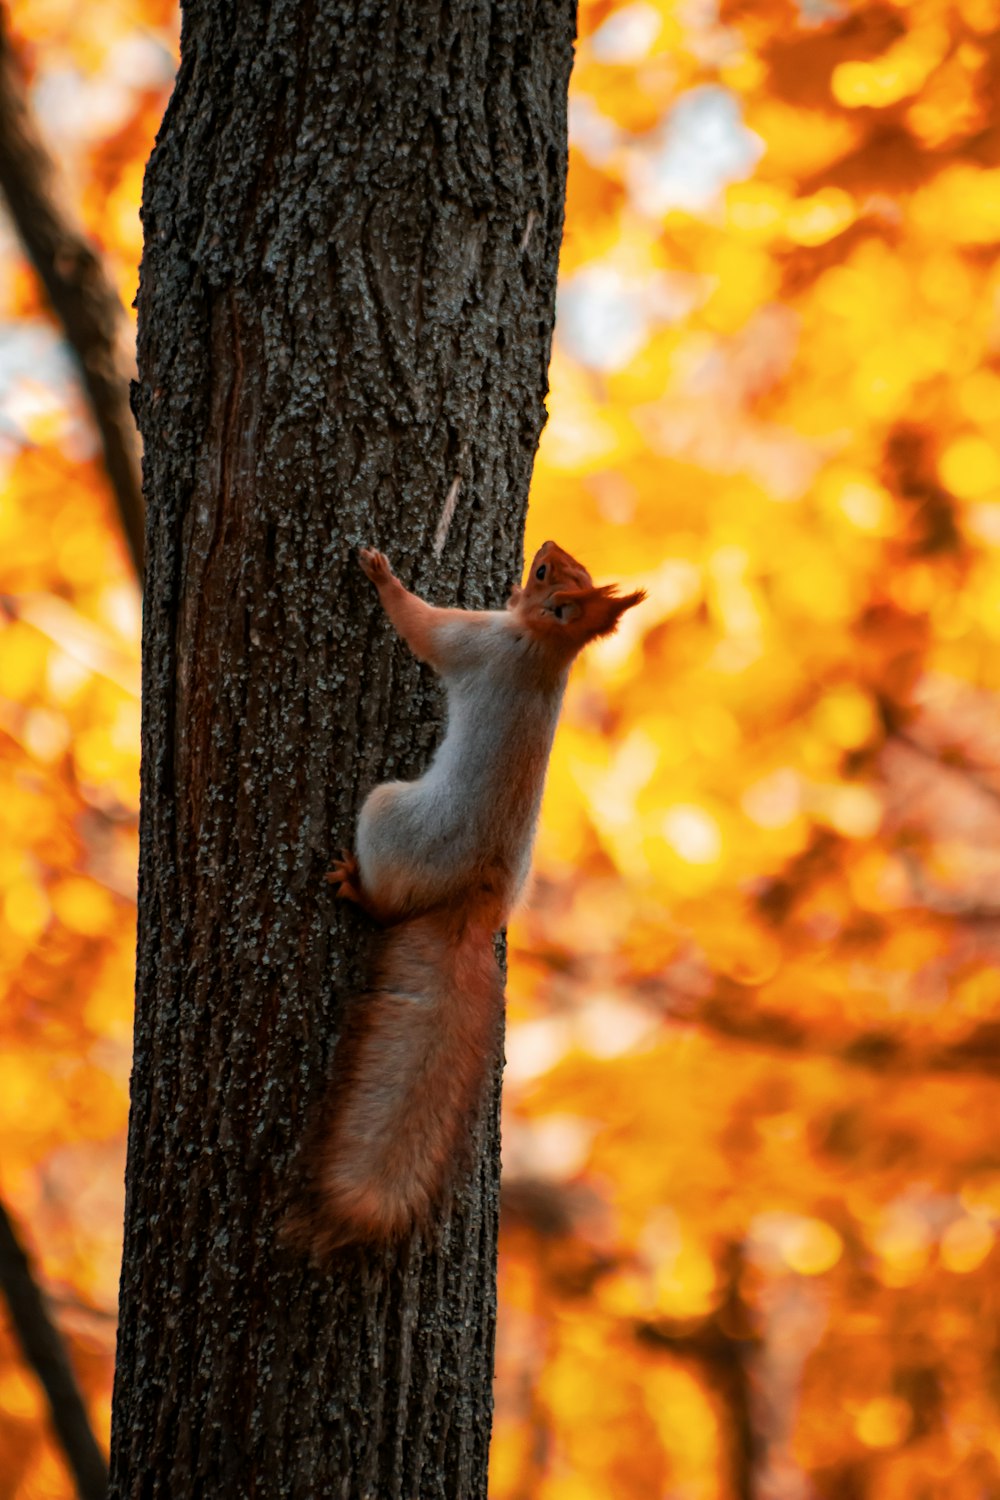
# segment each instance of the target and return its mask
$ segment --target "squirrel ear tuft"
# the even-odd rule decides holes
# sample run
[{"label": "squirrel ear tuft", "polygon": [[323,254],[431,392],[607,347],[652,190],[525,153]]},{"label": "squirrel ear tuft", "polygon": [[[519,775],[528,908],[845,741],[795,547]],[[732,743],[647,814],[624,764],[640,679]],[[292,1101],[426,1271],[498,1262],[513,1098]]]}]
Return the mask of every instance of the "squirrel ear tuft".
[{"label": "squirrel ear tuft", "polygon": [[582,617],[581,624],[585,639],[589,640],[613,634],[624,612],[642,602],[646,596],[642,589],[624,596],[618,596],[616,584],[584,591],[579,596]]}]

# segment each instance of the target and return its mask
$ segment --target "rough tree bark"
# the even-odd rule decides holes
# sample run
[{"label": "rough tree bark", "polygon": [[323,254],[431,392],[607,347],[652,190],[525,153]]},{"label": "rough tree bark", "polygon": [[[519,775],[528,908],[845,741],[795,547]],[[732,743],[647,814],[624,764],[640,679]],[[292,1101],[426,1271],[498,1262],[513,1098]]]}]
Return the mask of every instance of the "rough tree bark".
[{"label": "rough tree bark", "polygon": [[485,1494],[495,1305],[499,1058],[475,1167],[448,1210],[440,1238],[381,1253],[353,1251],[317,1270],[282,1248],[275,1235],[311,1109],[336,1071],[334,1045],[342,1007],[360,987],[369,936],[363,917],[336,906],[324,877],[332,852],[351,841],[359,801],[377,779],[421,770],[439,730],[439,694],[390,634],[353,556],[361,542],[384,548],[406,582],[439,601],[498,605],[518,572],[528,481],[541,427],[564,196],[566,95],[574,22],[573,0],[360,0],[194,0],[186,7],[179,79],[146,176],[136,408],[144,438],[148,515],[137,1013],[111,1485],[112,1496],[396,1497],[472,1499]]}]

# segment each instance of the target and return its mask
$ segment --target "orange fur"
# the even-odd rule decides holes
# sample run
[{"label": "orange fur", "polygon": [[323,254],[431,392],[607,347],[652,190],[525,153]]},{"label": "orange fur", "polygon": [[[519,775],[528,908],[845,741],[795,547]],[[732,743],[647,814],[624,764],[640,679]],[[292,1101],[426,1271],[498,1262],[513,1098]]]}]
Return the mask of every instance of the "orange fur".
[{"label": "orange fur", "polygon": [[371,992],[352,1005],[336,1051],[336,1089],[328,1101],[316,1132],[309,1197],[288,1227],[289,1237],[320,1256],[355,1241],[382,1242],[398,1239],[428,1221],[467,1147],[469,1129],[482,1099],[484,1078],[496,1054],[502,1010],[502,984],[490,929],[460,914],[438,910],[388,929],[380,946]]},{"label": "orange fur", "polygon": [[321,1255],[352,1241],[388,1242],[431,1220],[466,1149],[499,1041],[503,996],[492,936],[506,922],[526,875],[549,751],[570,662],[589,641],[614,631],[622,614],[645,597],[640,591],[620,598],[613,586],[595,587],[588,571],[553,542],[545,542],[502,613],[433,608],[404,589],[381,553],[363,549],[359,559],[393,625],[414,652],[442,674],[449,691],[448,731],[426,774],[415,783],[383,783],[368,795],[359,820],[357,857],[345,852],[329,874],[342,898],[355,903],[383,926],[370,992],[351,1006],[336,1051],[336,1086],[322,1113],[307,1157],[311,1179],[306,1197],[286,1224],[287,1238]]},{"label": "orange fur", "polygon": [[[554,542],[546,541],[532,560],[524,587],[515,589],[508,605],[524,622],[530,632],[547,646],[555,659],[571,659],[590,641],[614,632],[624,612],[643,601],[646,592],[640,590],[619,598],[616,585],[595,587],[588,571]],[[536,577],[540,568],[544,568],[544,578]]]}]

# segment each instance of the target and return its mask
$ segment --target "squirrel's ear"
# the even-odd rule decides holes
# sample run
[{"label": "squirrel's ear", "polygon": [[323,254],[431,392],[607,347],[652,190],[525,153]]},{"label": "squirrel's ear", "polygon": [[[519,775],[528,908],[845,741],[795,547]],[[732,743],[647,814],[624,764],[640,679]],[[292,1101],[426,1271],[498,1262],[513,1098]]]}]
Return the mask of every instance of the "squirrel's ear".
[{"label": "squirrel's ear", "polygon": [[553,594],[544,607],[546,611],[552,615],[564,625],[579,619],[583,611],[583,606],[578,590],[564,590]]},{"label": "squirrel's ear", "polygon": [[507,609],[513,609],[517,607],[523,595],[523,588],[518,583],[513,586],[506,605]]},{"label": "squirrel's ear", "polygon": [[614,632],[623,613],[643,601],[646,596],[642,589],[619,598],[616,585],[610,585],[581,592],[578,598],[580,606],[581,620],[578,629],[585,641],[608,635]]}]

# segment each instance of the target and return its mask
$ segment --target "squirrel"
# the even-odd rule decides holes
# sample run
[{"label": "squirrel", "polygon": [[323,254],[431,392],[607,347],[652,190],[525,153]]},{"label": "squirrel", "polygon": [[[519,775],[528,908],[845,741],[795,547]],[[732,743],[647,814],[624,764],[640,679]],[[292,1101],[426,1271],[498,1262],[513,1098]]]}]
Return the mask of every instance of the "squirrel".
[{"label": "squirrel", "polygon": [[643,590],[620,597],[616,586],[595,587],[588,571],[554,542],[545,541],[534,557],[524,586],[515,586],[504,611],[433,607],[403,587],[382,552],[361,548],[358,559],[388,618],[415,656],[440,674],[447,692],[447,731],[426,773],[414,782],[392,781],[374,787],[360,809],[354,855],[344,850],[327,876],[341,898],[355,903],[381,927],[369,992],[352,1003],[336,1051],[336,1085],[322,1112],[312,1159],[309,1205],[293,1215],[288,1238],[320,1256],[352,1242],[387,1243],[426,1226],[439,1206],[472,1132],[499,1037],[504,992],[493,937],[505,924],[526,881],[549,755],[571,662],[587,643],[614,631],[622,614],[645,598]]}]

